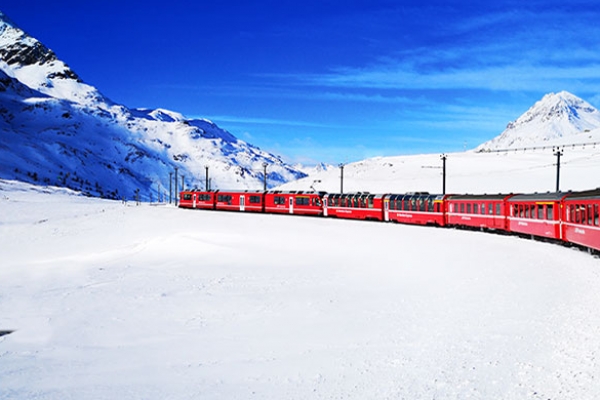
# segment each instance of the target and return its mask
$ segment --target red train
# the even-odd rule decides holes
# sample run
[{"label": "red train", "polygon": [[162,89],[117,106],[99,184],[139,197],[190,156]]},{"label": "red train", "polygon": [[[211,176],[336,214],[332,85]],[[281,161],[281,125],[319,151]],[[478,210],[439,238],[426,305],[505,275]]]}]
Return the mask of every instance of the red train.
[{"label": "red train", "polygon": [[512,233],[524,236],[550,239],[564,243],[577,245],[598,253],[600,249],[600,189],[576,192],[559,192],[539,194],[455,195],[434,195],[427,193],[390,194],[352,193],[347,194],[297,191],[184,191],[180,193],[179,207],[186,208],[269,213],[279,213],[394,222],[409,224],[445,226]]}]

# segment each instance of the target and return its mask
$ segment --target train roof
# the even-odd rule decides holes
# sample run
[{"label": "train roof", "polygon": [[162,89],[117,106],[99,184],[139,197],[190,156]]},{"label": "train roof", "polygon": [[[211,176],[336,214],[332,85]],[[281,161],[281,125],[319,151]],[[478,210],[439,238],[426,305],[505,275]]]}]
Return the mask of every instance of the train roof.
[{"label": "train roof", "polygon": [[513,196],[513,194],[465,194],[463,195],[449,195],[447,199],[451,201],[454,200],[503,200],[509,197]]},{"label": "train roof", "polygon": [[415,198],[428,198],[443,199],[445,195],[441,194],[433,194],[426,192],[408,192],[410,193],[398,194],[394,193],[390,194],[386,194],[386,196],[390,198],[392,200],[400,198],[406,199],[407,197],[408,199]]},{"label": "train roof", "polygon": [[382,194],[376,194],[368,192],[351,192],[349,193],[326,193],[325,195],[329,198],[333,197],[337,198],[342,197],[364,197],[362,196],[377,198],[381,198],[386,195]]},{"label": "train roof", "polygon": [[325,194],[325,192],[305,191],[300,190],[298,191],[290,190],[286,191],[278,190],[270,190],[265,193],[270,194],[290,194],[311,195],[319,195],[321,196]]},{"label": "train roof", "polygon": [[592,199],[596,199],[600,198],[600,188],[595,189],[577,192],[569,192],[565,200],[567,201],[576,199],[579,200]]},{"label": "train roof", "polygon": [[547,192],[545,193],[521,194],[514,195],[508,199],[509,202],[528,201],[559,201],[565,197],[570,192]]}]

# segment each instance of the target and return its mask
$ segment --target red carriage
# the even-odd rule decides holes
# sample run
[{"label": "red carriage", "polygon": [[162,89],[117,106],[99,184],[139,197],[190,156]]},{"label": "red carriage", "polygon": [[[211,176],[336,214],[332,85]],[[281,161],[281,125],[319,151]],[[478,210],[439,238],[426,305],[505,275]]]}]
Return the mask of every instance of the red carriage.
[{"label": "red carriage", "polygon": [[383,214],[383,201],[384,195],[379,195],[367,193],[351,193],[347,194],[326,194],[323,198],[323,213],[325,216],[351,219],[374,220],[382,221],[384,217]]},{"label": "red carriage", "polygon": [[600,203],[600,188],[593,190],[571,193],[566,196],[563,202],[563,211],[562,215],[563,227],[563,240],[599,251],[600,249],[600,223],[599,219]]},{"label": "red carriage", "polygon": [[213,209],[215,208],[215,192],[197,191],[184,191],[180,193],[180,202],[179,206],[185,208]]},{"label": "red carriage", "polygon": [[508,226],[507,221],[507,211],[508,207],[507,202],[513,195],[500,194],[494,195],[482,194],[484,195],[451,195],[446,198],[446,220],[448,225],[453,226],[458,226],[489,230],[507,230]]},{"label": "red carriage", "polygon": [[265,203],[264,211],[270,213],[279,213],[303,215],[322,215],[323,211],[322,202],[322,193],[316,192],[294,191],[269,191],[265,193],[264,199]]},{"label": "red carriage", "polygon": [[559,192],[551,192],[543,194],[521,194],[510,197],[507,201],[509,208],[507,216],[507,228],[510,232],[546,238],[557,239],[562,239],[561,218],[561,211],[562,203],[567,193]]},{"label": "red carriage", "polygon": [[264,212],[264,192],[258,191],[245,191],[241,192],[233,191],[218,191],[214,193],[216,199],[215,204],[215,209],[220,210],[250,212]]},{"label": "red carriage", "polygon": [[445,226],[445,200],[447,196],[424,193],[414,193],[412,194],[388,194],[384,196],[384,220],[409,224],[430,225]]}]

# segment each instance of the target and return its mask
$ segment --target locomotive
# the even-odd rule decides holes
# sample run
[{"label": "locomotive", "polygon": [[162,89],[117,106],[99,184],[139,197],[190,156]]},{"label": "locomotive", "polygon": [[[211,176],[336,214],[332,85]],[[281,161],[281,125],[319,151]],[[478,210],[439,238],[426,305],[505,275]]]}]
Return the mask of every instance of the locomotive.
[{"label": "locomotive", "polygon": [[267,191],[211,191],[189,190],[180,192],[179,207],[183,208],[318,216],[334,218],[366,220],[493,231],[549,240],[565,244],[576,245],[596,254],[600,254],[600,188],[594,190],[524,194],[453,194],[447,195],[418,192],[405,194],[340,193],[271,190]]}]

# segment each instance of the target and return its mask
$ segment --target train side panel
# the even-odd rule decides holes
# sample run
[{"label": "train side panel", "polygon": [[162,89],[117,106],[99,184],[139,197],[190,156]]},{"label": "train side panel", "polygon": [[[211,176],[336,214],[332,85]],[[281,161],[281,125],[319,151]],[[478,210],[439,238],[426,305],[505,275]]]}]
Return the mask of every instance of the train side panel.
[{"label": "train side panel", "polygon": [[384,220],[408,224],[425,225],[446,226],[445,209],[445,195],[415,194],[386,194],[384,200]]},{"label": "train side panel", "polygon": [[500,195],[452,195],[447,198],[447,221],[448,225],[490,230],[508,230],[507,215],[508,208],[507,201],[513,195],[498,194]]},{"label": "train side panel", "polygon": [[215,206],[216,210],[231,211],[254,212],[264,212],[264,192],[258,192],[249,191],[239,192],[228,192],[220,191],[215,194],[216,199]]},{"label": "train side panel", "polygon": [[566,194],[559,192],[555,193],[516,195],[511,198],[507,202],[509,206],[507,219],[508,223],[508,230],[511,232],[558,240],[562,240],[561,217],[561,213],[562,201]]},{"label": "train side panel", "polygon": [[265,212],[272,213],[279,213],[301,215],[323,215],[322,198],[322,193],[315,192],[293,191],[270,191],[265,194]]},{"label": "train side panel", "polygon": [[185,208],[204,209],[215,209],[215,192],[197,191],[185,191],[180,193],[180,202],[179,207]]},{"label": "train side panel", "polygon": [[378,195],[366,193],[350,193],[348,194],[328,194],[324,196],[323,200],[324,216],[333,217],[348,219],[371,220],[384,221],[384,195]]},{"label": "train side panel", "polygon": [[563,239],[568,242],[587,247],[600,252],[600,222],[599,218],[600,206],[600,189],[596,189],[589,191],[581,192],[570,194],[564,199],[562,216],[563,224]]}]

